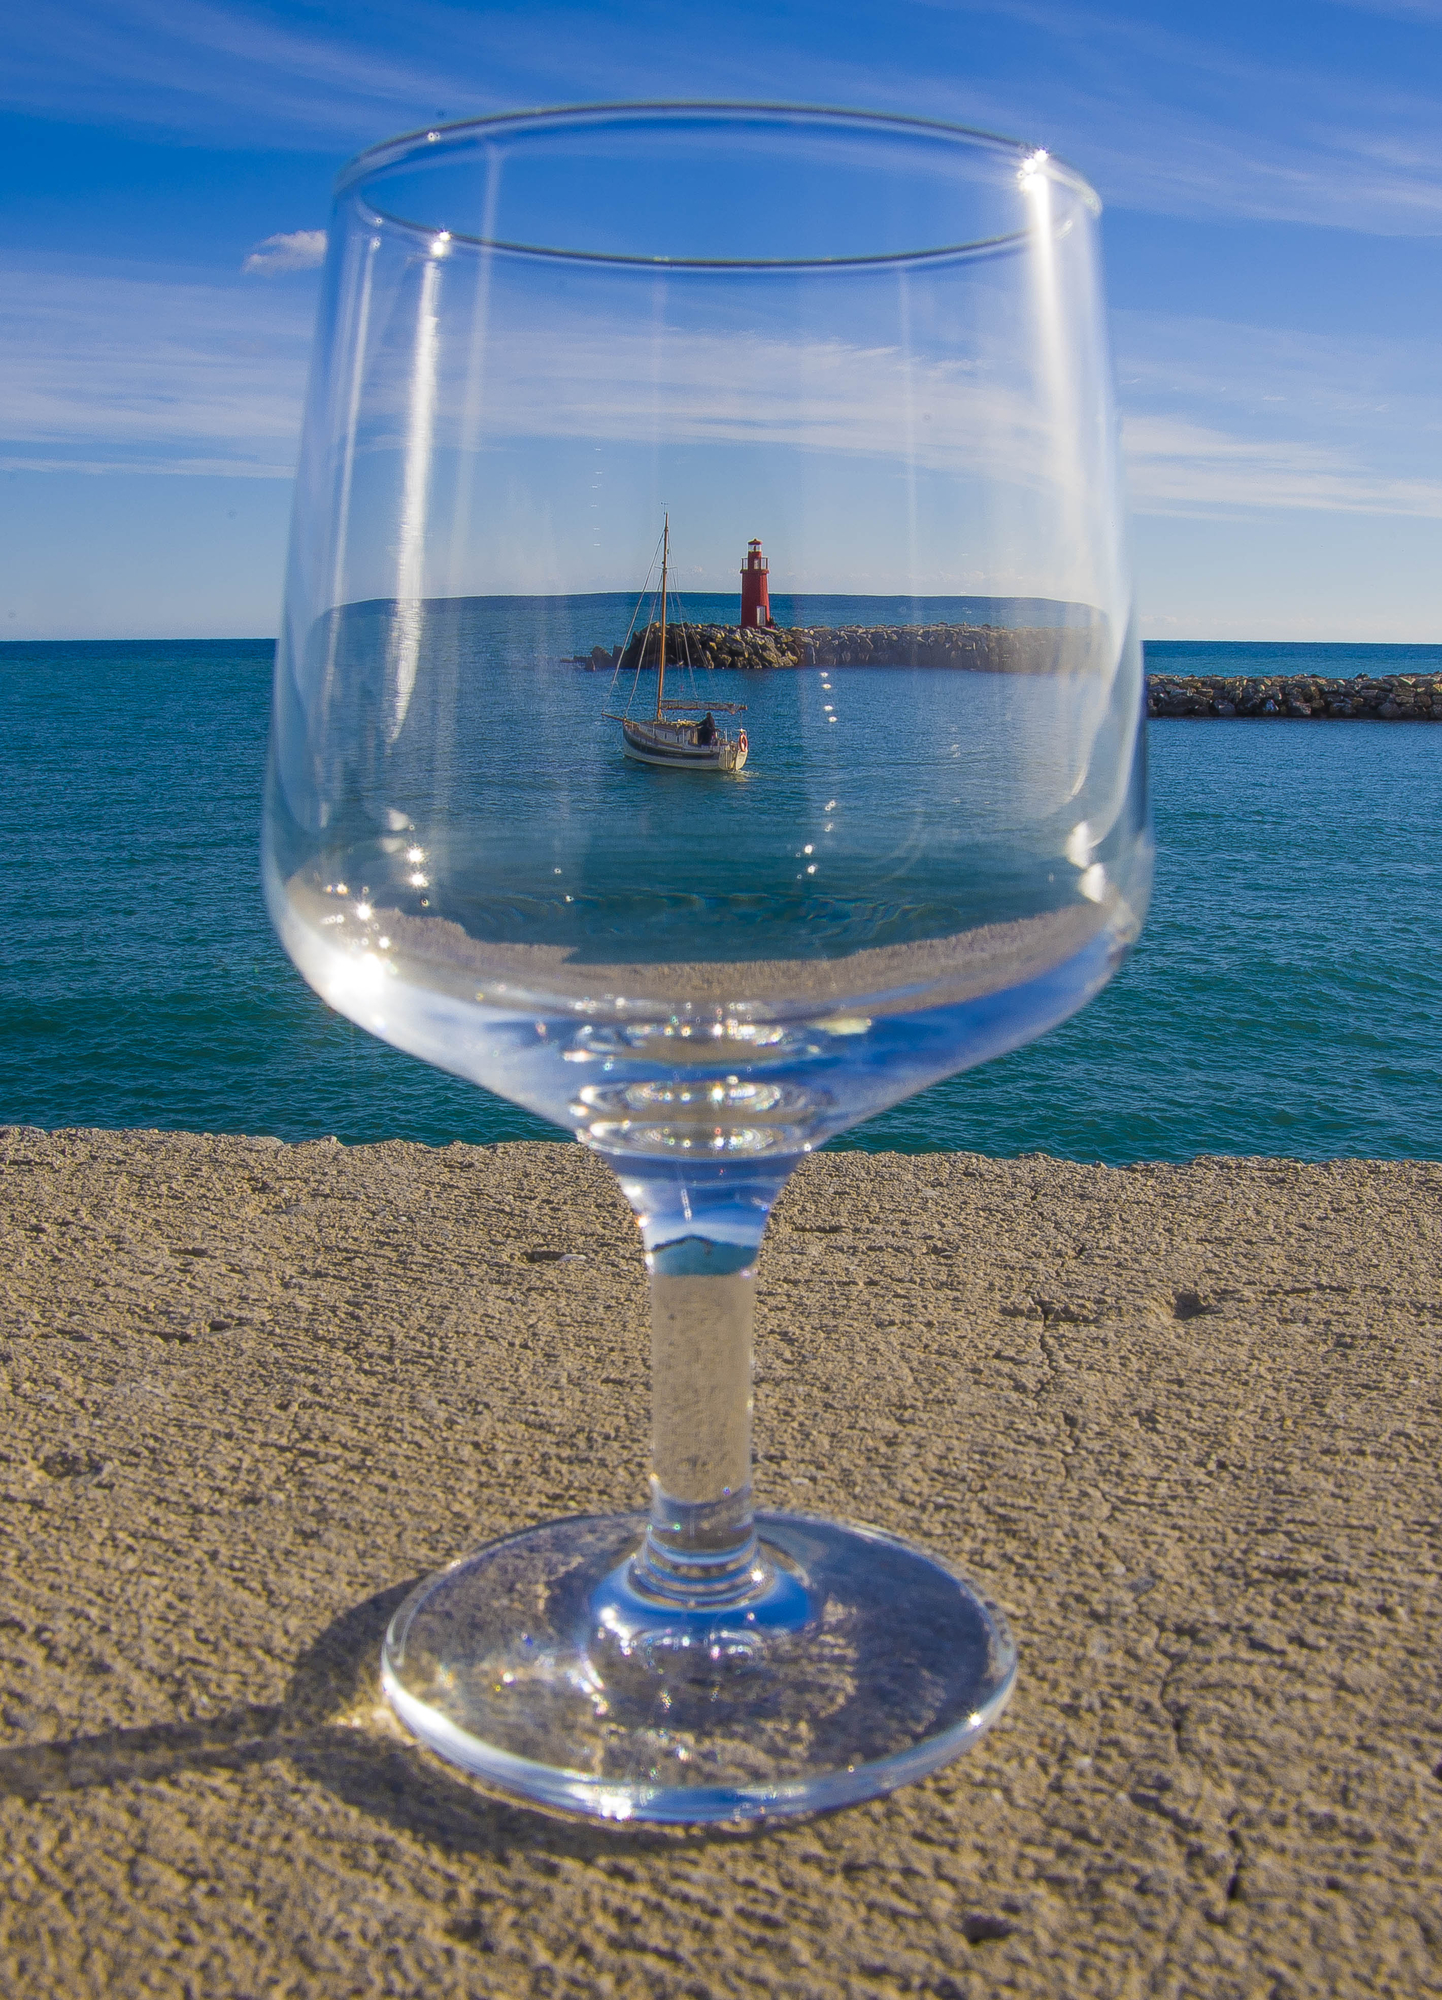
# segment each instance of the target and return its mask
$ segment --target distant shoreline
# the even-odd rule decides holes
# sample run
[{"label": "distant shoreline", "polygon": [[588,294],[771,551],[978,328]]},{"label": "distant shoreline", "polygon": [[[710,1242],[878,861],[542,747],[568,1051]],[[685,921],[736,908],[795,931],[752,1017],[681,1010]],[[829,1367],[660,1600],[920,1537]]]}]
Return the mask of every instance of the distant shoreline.
[{"label": "distant shoreline", "polygon": [[[1442,640],[1359,640],[1197,639],[1153,638],[1140,641],[1154,677],[1174,678],[1187,672],[1180,661],[1202,655],[1234,658],[1240,665],[1248,655],[1263,652],[1275,656],[1287,655],[1316,662],[1306,671],[1325,680],[1346,678],[1329,672],[1321,663],[1329,656],[1415,656],[1419,672],[1442,672]],[[139,647],[170,652],[200,649],[217,653],[232,649],[272,653],[277,642],[275,635],[33,635],[0,635],[0,654],[23,655],[49,651],[122,653]],[[891,630],[897,627],[859,624],[827,628],[839,630]],[[736,634],[738,627],[711,622],[712,629]],[[812,630],[810,626],[771,627],[771,631]],[[1175,673],[1168,673],[1165,663],[1174,658],[1179,663]],[[572,597],[557,601],[579,606],[584,600]],[[1212,678],[1210,670],[1204,670],[1202,678]]]}]

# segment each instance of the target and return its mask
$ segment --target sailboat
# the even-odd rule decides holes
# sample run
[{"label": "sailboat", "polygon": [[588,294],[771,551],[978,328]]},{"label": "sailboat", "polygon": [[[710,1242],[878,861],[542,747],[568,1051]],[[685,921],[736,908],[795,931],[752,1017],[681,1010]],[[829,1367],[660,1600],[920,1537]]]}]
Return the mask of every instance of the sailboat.
[{"label": "sailboat", "polygon": [[656,706],[653,717],[638,718],[625,713],[607,716],[622,723],[624,754],[637,761],[677,769],[730,773],[741,770],[747,761],[749,744],[745,730],[739,726],[734,737],[716,725],[715,713],[742,714],[746,705],[735,703],[713,703],[698,715],[699,701],[665,699],[669,549],[669,515],[663,521]]}]

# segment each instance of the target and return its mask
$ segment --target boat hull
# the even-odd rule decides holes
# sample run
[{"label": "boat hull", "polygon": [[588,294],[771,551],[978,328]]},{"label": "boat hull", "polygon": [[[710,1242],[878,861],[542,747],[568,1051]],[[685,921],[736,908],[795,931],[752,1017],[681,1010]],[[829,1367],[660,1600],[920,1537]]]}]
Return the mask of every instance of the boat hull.
[{"label": "boat hull", "polygon": [[623,724],[624,754],[637,761],[672,769],[727,773],[738,771],[744,767],[748,753],[747,735],[742,730],[734,740],[719,736],[708,745],[695,741],[693,725],[641,723],[626,720]]}]

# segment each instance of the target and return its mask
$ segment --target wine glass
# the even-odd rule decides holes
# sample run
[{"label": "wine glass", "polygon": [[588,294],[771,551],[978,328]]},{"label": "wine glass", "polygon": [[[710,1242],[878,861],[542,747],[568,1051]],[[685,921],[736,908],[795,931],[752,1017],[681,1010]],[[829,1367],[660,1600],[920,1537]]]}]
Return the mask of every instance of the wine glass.
[{"label": "wine glass", "polygon": [[387,1698],[416,1737],[484,1782],[546,1806],[619,1820],[746,1821],[857,1801],[936,1768],[979,1737],[1009,1699],[1016,1656],[1001,1612],[938,1556],[868,1528],[754,1508],[750,1464],[752,1291],[766,1217],[796,1163],[831,1136],[946,1075],[1017,1047],[1072,1013],[1108,980],[1140,928],[1150,880],[1141,707],[1093,192],[1044,151],[933,122],[795,107],[642,104],[509,115],[414,133],[360,155],[338,179],[298,480],[266,793],[263,877],[274,922],[297,967],[328,1003],[386,1040],[565,1126],[613,1168],[640,1225],[651,1280],[653,1428],[649,1511],[525,1526],[422,1584],[391,1622],[381,1664]]}]

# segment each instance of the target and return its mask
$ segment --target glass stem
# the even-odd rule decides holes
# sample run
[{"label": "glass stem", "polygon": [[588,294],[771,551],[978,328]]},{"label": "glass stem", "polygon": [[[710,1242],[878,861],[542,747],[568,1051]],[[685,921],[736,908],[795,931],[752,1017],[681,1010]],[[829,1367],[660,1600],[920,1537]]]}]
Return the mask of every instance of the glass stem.
[{"label": "glass stem", "polygon": [[748,1164],[688,1162],[669,1172],[664,1162],[613,1162],[642,1231],[650,1280],[652,1344],[652,1439],[650,1523],[633,1568],[633,1582],[647,1594],[700,1610],[742,1603],[765,1588],[769,1575],[760,1559],[753,1517],[751,1470],[752,1356],[755,1264],[767,1219],[794,1161],[760,1167]]}]

